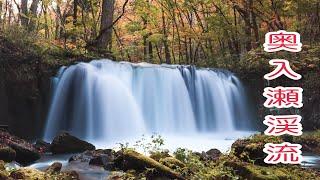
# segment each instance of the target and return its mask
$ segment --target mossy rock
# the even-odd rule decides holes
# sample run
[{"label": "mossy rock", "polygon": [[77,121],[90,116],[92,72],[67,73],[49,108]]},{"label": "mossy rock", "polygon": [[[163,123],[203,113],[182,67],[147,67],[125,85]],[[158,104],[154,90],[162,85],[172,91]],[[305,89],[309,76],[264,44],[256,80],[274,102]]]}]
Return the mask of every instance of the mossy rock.
[{"label": "mossy rock", "polygon": [[239,175],[241,179],[258,180],[280,180],[289,179],[293,180],[308,179],[320,179],[316,171],[304,169],[298,166],[292,166],[288,165],[282,166],[269,166],[267,167],[255,165],[249,163],[237,162],[225,162],[224,165],[232,168],[233,169],[235,174]]},{"label": "mossy rock", "polygon": [[[115,160],[115,167],[117,168],[125,171],[130,170],[135,170],[139,172],[143,172],[152,169],[152,175],[156,176],[157,177],[163,177],[175,179],[184,179],[181,175],[168,167],[164,165],[149,157],[132,150],[124,150],[118,152],[118,156]],[[149,172],[148,175],[150,176]]]},{"label": "mossy rock", "polygon": [[173,157],[165,157],[167,158],[160,159],[160,161],[159,162],[164,165],[172,169],[177,169],[186,167],[185,166],[185,164],[179,160]]},{"label": "mossy rock", "polygon": [[249,162],[260,165],[266,165],[264,162],[266,155],[263,151],[265,143],[280,143],[284,141],[279,137],[275,137],[262,135],[255,135],[247,139],[240,139],[236,141],[232,144],[232,154],[239,158],[241,160],[247,162]]},{"label": "mossy rock", "polygon": [[275,180],[286,179],[290,179],[290,177],[286,173],[279,170],[275,170],[265,167],[254,165],[247,163],[230,162],[226,162],[225,165],[234,169],[235,173],[245,179],[264,180]]},{"label": "mossy rock", "polygon": [[154,152],[150,152],[150,156],[149,157],[159,162],[161,158],[162,159],[167,157],[171,157],[171,156],[168,151],[156,151]]}]

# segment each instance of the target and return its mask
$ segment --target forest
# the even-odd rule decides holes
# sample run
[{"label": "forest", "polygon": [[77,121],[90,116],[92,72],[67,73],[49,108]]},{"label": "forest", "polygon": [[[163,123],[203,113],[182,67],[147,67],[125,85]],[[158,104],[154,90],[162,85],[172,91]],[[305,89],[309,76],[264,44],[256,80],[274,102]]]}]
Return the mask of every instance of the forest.
[{"label": "forest", "polygon": [[20,34],[21,38],[32,40],[34,44],[41,44],[43,53],[53,49],[62,49],[74,53],[86,55],[108,55],[122,61],[139,62],[143,61],[154,63],[179,64],[193,64],[203,66],[216,66],[236,65],[247,52],[262,46],[266,32],[284,29],[299,32],[302,37],[303,44],[313,46],[318,45],[320,32],[320,1],[314,0],[174,0],[84,0],[0,0],[0,8],[0,29],[1,34],[14,38]]}]

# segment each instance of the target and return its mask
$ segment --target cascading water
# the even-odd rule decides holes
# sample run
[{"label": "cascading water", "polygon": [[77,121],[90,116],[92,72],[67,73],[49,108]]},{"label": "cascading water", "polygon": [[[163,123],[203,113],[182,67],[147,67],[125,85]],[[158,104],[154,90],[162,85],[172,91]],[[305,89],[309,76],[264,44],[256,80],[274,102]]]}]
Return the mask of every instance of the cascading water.
[{"label": "cascading water", "polygon": [[241,127],[250,127],[250,115],[241,83],[233,74],[227,71],[208,69],[197,69],[193,66],[167,65],[155,65],[143,63],[133,64],[123,62],[119,63],[108,60],[100,60],[87,63],[83,63],[61,68],[58,74],[54,79],[54,91],[45,131],[45,139],[52,139],[60,130],[67,130],[72,134],[87,140],[101,140],[106,141],[114,139],[118,139],[150,133],[169,134],[195,134],[213,132],[231,132]]}]

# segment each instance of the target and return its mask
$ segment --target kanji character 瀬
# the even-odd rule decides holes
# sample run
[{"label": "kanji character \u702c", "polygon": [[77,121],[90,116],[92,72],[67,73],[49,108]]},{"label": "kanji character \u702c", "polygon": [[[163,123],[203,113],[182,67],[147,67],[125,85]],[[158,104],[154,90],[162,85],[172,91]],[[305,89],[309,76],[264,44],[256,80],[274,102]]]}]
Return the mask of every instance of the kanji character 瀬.
[{"label": "kanji character \u702c", "polygon": [[278,87],[274,88],[270,87],[268,87],[264,89],[264,91],[263,96],[267,98],[264,104],[265,107],[270,108],[274,107],[279,108],[288,108],[292,107],[299,108],[303,106],[302,99],[302,93],[303,89],[299,87]]}]

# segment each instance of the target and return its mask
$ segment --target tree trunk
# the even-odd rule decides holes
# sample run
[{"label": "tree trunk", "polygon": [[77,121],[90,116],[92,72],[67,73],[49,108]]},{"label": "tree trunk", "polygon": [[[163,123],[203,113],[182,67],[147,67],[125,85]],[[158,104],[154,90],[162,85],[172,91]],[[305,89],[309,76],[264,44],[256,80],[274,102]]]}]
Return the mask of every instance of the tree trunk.
[{"label": "tree trunk", "polygon": [[28,11],[28,0],[21,0],[21,5],[20,9],[21,7],[20,17],[21,25],[25,27],[26,29],[28,25],[28,17],[27,19]]},{"label": "tree trunk", "polygon": [[111,50],[110,47],[111,47],[112,39],[112,28],[114,11],[115,0],[103,0],[102,5],[102,14],[101,21],[100,34],[98,38],[97,37],[96,47],[99,49],[106,49]]},{"label": "tree trunk", "polygon": [[0,0],[0,31],[1,29],[2,25],[1,27],[2,23],[2,7],[3,3],[2,0]]},{"label": "tree trunk", "polygon": [[162,8],[161,12],[162,10],[162,24],[163,34],[164,36],[163,41],[165,53],[165,58],[166,64],[171,64],[170,49],[169,51],[168,41],[168,37],[166,27],[166,20],[165,18],[164,11]]},{"label": "tree trunk", "polygon": [[148,43],[148,47],[149,61],[151,63],[153,63],[153,58],[154,60],[153,53],[153,47],[152,42],[149,41]]},{"label": "tree trunk", "polygon": [[33,0],[31,5],[30,8],[30,12],[29,14],[30,18],[29,16],[30,21],[28,25],[28,30],[30,31],[34,31],[35,29],[37,17],[37,12],[39,1],[40,0]]}]

